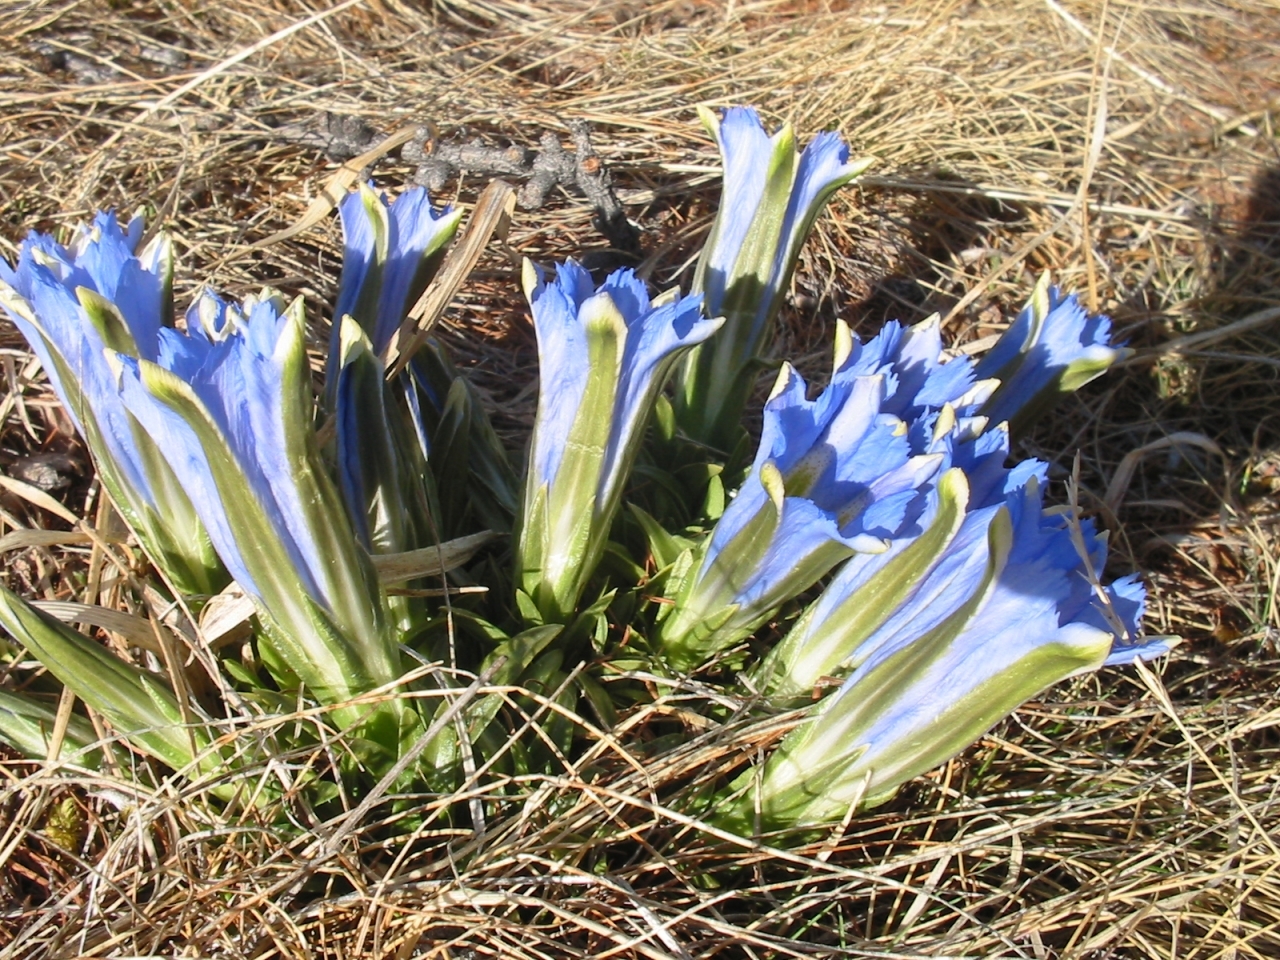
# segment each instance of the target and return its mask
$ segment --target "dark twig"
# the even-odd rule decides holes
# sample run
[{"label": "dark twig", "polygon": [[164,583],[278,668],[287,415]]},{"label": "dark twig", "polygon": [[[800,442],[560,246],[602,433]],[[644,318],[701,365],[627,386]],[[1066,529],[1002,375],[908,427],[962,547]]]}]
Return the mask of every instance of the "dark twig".
[{"label": "dark twig", "polygon": [[595,209],[594,224],[616,252],[639,258],[639,232],[628,220],[614,192],[610,175],[592,145],[589,124],[579,119],[567,123],[576,150],[567,151],[555,133],[547,131],[542,134],[538,151],[519,146],[494,147],[477,138],[465,143],[442,142],[429,127],[420,128],[417,137],[402,149],[402,159],[418,165],[414,180],[432,190],[441,190],[456,175],[467,174],[520,178],[526,181],[518,196],[519,207],[530,210],[540,209],[554,190],[560,187],[581,193]]},{"label": "dark twig", "polygon": [[[468,175],[511,178],[525,181],[518,195],[518,205],[525,210],[539,210],[558,187],[585,196],[595,211],[593,222],[619,259],[640,260],[639,231],[628,220],[614,190],[609,172],[592,145],[589,124],[579,119],[567,123],[574,149],[567,150],[553,131],[543,132],[537,150],[517,145],[495,146],[477,138],[466,142],[444,142],[432,126],[422,126],[402,149],[402,160],[417,167],[413,179],[435,193],[443,190],[453,178]],[[278,138],[323,151],[331,160],[344,161],[363,153],[379,137],[379,132],[358,116],[325,113],[318,121],[283,125],[274,133]]]},{"label": "dark twig", "polygon": [[279,127],[274,136],[285,141],[321,150],[332,160],[341,162],[357,156],[366,151],[379,136],[379,132],[358,116],[337,114],[326,112],[315,122],[292,123]]}]

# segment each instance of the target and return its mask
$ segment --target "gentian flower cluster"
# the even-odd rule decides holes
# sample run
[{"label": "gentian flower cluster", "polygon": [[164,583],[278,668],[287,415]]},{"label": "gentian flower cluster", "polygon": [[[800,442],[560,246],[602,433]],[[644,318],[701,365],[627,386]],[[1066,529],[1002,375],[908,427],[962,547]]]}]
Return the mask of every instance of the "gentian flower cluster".
[{"label": "gentian flower cluster", "polygon": [[241,308],[206,292],[188,313],[186,332],[164,330],[156,362],[117,355],[119,398],[160,447],[193,500],[221,558],[243,591],[257,601],[272,654],[283,676],[295,677],[325,703],[342,703],[379,686],[395,683],[403,673],[395,639],[386,620],[372,564],[359,543],[320,457],[312,426],[312,397],[301,301],[286,308],[277,296],[250,297]]},{"label": "gentian flower cluster", "polygon": [[[315,705],[350,749],[331,774],[362,790],[391,775],[415,789],[448,790],[470,777],[498,775],[483,791],[548,773],[578,750],[564,717],[585,697],[603,719],[617,709],[593,671],[624,656],[672,679],[696,671],[763,713],[796,712],[797,722],[768,756],[713,792],[711,820],[738,833],[817,828],[891,796],[903,783],[951,757],[1047,685],[1083,672],[1164,654],[1171,641],[1140,638],[1145,592],[1136,577],[1102,584],[1106,541],[1075,511],[1046,508],[1046,466],[1010,462],[1010,434],[1123,356],[1109,325],[1043,280],[1007,332],[983,359],[946,358],[937,317],[911,327],[891,322],[864,344],[838,323],[831,377],[816,397],[796,370],[784,363],[765,407],[759,448],[745,478],[724,503],[725,462],[704,458],[737,445],[742,414],[802,243],[831,192],[864,170],[835,134],[821,134],[800,154],[789,126],[770,138],[752,110],[706,118],[725,158],[725,194],[690,294],[656,293],[629,269],[596,281],[572,259],[548,274],[526,260],[522,277],[539,351],[539,396],[522,487],[479,397],[436,340],[422,341],[409,318],[460,222],[414,187],[393,200],[364,185],[343,199],[344,259],[320,397],[313,393],[303,306],[267,289],[238,303],[206,290],[175,326],[171,301],[171,249],[163,235],[143,246],[143,224],[102,213],[65,245],[33,233],[13,267],[0,262],[0,303],[27,337],[90,449],[105,487],[172,591],[192,610],[231,579],[255,612],[234,658],[191,628],[192,661],[259,709]],[[131,662],[0,587],[0,625],[133,747],[193,778],[217,777],[214,796],[240,803],[239,766],[262,751],[213,730],[211,710],[183,684],[184,659],[161,643]],[[49,751],[53,709],[40,699],[0,689],[0,737],[32,757]],[[84,716],[65,723],[63,760],[92,767],[108,754]],[[503,739],[549,702],[559,712],[525,742]],[[678,503],[679,523],[636,502],[655,490]],[[449,678],[500,690],[457,698]],[[298,749],[303,725],[287,723],[280,747]],[[266,789],[254,803],[276,803],[284,793]],[[458,803],[459,820],[480,808]]]},{"label": "gentian flower cluster", "polygon": [[218,592],[228,581],[188,496],[156,446],[118,400],[106,350],[154,361],[160,346],[160,331],[171,324],[172,245],[162,233],[140,250],[144,221],[136,216],[122,229],[114,213],[99,213],[90,226],[79,226],[66,247],[45,235],[33,234],[22,243],[15,268],[0,260],[0,306],[28,340],[48,374],[51,383],[91,453],[98,471],[116,506],[165,576],[184,594],[206,595]]},{"label": "gentian flower cluster", "polygon": [[[762,771],[742,775],[735,803],[720,806],[719,823],[740,832],[814,825],[843,817],[850,805],[882,802],[906,780],[947,759],[1049,684],[1086,670],[1168,652],[1168,642],[1136,643],[1144,593],[1135,580],[1096,591],[1086,572],[1103,568],[1105,549],[1086,520],[1041,512],[1044,465],[1033,460],[1008,468],[1008,421],[992,424],[990,409],[1014,419],[1097,353],[1096,333],[1106,322],[1095,318],[1052,334],[1057,350],[1031,348],[1003,365],[1016,373],[1008,385],[981,374],[992,366],[960,358],[944,363],[937,317],[907,330],[892,322],[863,347],[842,326],[831,383],[811,402],[803,381],[785,366],[766,406],[762,441],[749,477],[710,535],[673,563],[656,636],[673,668],[690,669],[748,636],[847,557],[831,582],[753,673],[753,685],[784,707],[802,704],[833,679],[848,679],[778,749]],[[1072,297],[1054,302],[1059,318],[1083,314]],[[1023,343],[1036,337],[1017,322],[1007,335]],[[1086,547],[1082,557],[1069,528],[1074,522]],[[993,350],[1011,354],[1003,340]]]}]

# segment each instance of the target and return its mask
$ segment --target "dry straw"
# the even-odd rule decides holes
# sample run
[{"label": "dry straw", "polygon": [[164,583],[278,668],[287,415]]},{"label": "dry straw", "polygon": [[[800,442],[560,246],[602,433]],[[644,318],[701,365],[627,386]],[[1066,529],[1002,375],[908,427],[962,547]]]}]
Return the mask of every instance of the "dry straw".
[{"label": "dry straw", "polygon": [[[0,7],[1,252],[11,257],[25,228],[68,225],[100,206],[149,204],[172,229],[181,259],[180,297],[207,278],[237,294],[266,282],[321,303],[332,297],[340,244],[332,220],[260,249],[253,244],[299,221],[337,166],[280,134],[327,111],[358,115],[384,133],[430,120],[441,133],[535,146],[542,132],[587,119],[661,284],[680,279],[710,220],[717,155],[694,121],[695,104],[754,103],[807,131],[835,125],[878,161],[874,176],[836,201],[806,253],[782,322],[789,357],[824,358],[835,315],[871,332],[886,316],[914,320],[940,309],[957,348],[997,332],[1043,268],[1111,315],[1139,352],[1126,368],[1085,392],[1027,444],[1066,474],[1081,447],[1081,501],[1117,525],[1117,568],[1147,570],[1154,598],[1148,629],[1190,638],[1159,671],[1111,672],[1047,693],[962,756],[823,841],[786,853],[705,831],[672,808],[724,764],[781,735],[781,726],[708,722],[699,711],[715,691],[675,685],[610,731],[573,716],[591,750],[554,777],[497,785],[477,771],[460,797],[347,797],[347,814],[325,823],[301,812],[293,833],[228,816],[178,779],[135,785],[122,769],[87,778],[49,764],[0,760],[0,957],[164,955],[250,957],[973,957],[1218,959],[1280,956],[1280,671],[1276,492],[1280,484],[1280,164],[1274,123],[1280,96],[1280,22],[1264,0],[853,4],[817,2],[600,2],[223,0],[215,4],[49,0]],[[13,329],[1,327],[0,541],[8,584],[37,600],[110,605],[132,619],[98,620],[103,640],[127,656],[147,656],[127,640],[141,617],[182,621],[139,588],[139,556],[113,524],[70,427]],[[446,313],[447,335],[515,446],[532,419],[534,350],[507,252],[493,246]],[[538,213],[516,211],[506,243],[515,252],[546,261],[600,243],[583,203],[565,196]],[[262,777],[338,763],[344,744],[329,741],[313,754],[275,758]],[[315,714],[255,718],[247,705],[237,721],[241,738],[278,724],[317,724]],[[473,827],[451,825],[445,810],[459,798],[471,805]],[[536,729],[562,708],[549,696],[524,717]],[[387,183],[410,175],[393,153],[375,166]],[[484,184],[471,178],[448,198],[471,204]],[[482,679],[461,677],[449,697],[485,692]],[[675,731],[685,742],[659,751],[644,744]]]}]

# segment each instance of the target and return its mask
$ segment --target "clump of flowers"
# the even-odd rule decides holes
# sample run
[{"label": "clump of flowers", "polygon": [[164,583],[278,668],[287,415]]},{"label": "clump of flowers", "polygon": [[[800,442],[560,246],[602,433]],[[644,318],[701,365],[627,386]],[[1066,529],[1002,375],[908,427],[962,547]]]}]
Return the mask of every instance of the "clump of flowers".
[{"label": "clump of flowers", "polygon": [[[1010,435],[1123,356],[1107,321],[1042,280],[1001,341],[981,360],[946,359],[937,318],[909,327],[892,322],[864,344],[838,324],[830,380],[816,396],[789,363],[778,369],[754,460],[736,485],[722,455],[739,444],[743,406],[771,348],[771,328],[803,242],[831,193],[865,169],[834,134],[822,134],[799,154],[789,126],[770,137],[751,109],[705,116],[725,159],[724,198],[690,293],[653,291],[628,269],[596,281],[576,262],[522,270],[539,351],[539,399],[522,485],[478,395],[432,339],[388,373],[388,353],[413,345],[411,310],[444,258],[460,219],[416,187],[392,200],[362,185],[340,204],[346,249],[321,390],[313,390],[303,307],[268,290],[237,303],[206,290],[175,323],[171,247],[162,233],[143,247],[143,224],[103,213],[63,244],[33,233],[13,266],[0,262],[0,304],[28,339],[86,443],[107,491],[173,597],[195,611],[220,592],[244,596],[253,611],[237,653],[206,643],[196,623],[186,640],[222,702],[196,699],[172,650],[130,662],[0,587],[0,626],[130,746],[235,802],[274,811],[300,783],[246,784],[262,757],[343,737],[347,752],[332,774],[302,778],[318,804],[332,801],[335,776],[357,791],[388,777],[437,791],[553,770],[582,752],[570,726],[553,722],[522,740],[520,688],[570,713],[582,697],[605,719],[633,703],[635,689],[613,698],[600,681],[623,656],[672,679],[695,672],[763,714],[794,712],[795,724],[770,752],[713,789],[710,820],[743,835],[836,823],[959,752],[1028,699],[1063,678],[1168,652],[1169,639],[1141,637],[1144,590],[1135,577],[1102,584],[1106,542],[1075,509],[1046,508],[1047,469],[1037,461],[1010,463]],[[48,751],[55,712],[40,697],[0,688],[0,738],[32,757]],[[64,760],[92,767],[112,755],[85,714],[63,723]],[[221,732],[224,720],[313,707],[314,724],[281,724],[266,743]],[[779,641],[768,643],[786,608],[808,601]],[[654,508],[643,488],[659,489],[679,510]]]}]

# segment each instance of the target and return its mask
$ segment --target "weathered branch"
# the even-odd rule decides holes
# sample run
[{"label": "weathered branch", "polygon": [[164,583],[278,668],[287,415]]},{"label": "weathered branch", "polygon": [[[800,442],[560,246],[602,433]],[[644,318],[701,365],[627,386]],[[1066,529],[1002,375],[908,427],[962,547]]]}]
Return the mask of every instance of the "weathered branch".
[{"label": "weathered branch", "polygon": [[418,136],[402,149],[402,158],[418,165],[414,180],[432,190],[442,190],[452,177],[465,174],[519,178],[526,181],[517,199],[523,209],[538,210],[557,187],[580,193],[591,203],[595,211],[594,224],[616,251],[637,257],[640,252],[638,231],[628,220],[614,192],[608,170],[592,146],[589,124],[576,119],[567,124],[576,149],[571,152],[564,148],[558,136],[550,131],[542,133],[538,151],[519,146],[494,147],[476,138],[466,143],[449,143],[440,140],[429,127],[420,128]]},{"label": "weathered branch", "polygon": [[[541,135],[538,150],[517,145],[495,146],[477,138],[466,142],[445,142],[431,126],[420,127],[412,140],[402,148],[402,160],[417,167],[413,180],[434,192],[442,191],[454,177],[469,175],[508,178],[525,181],[517,198],[521,209],[539,210],[557,187],[583,196],[594,207],[594,224],[616,253],[630,259],[640,259],[639,232],[628,220],[614,190],[609,172],[592,145],[588,123],[577,120],[567,123],[574,150],[566,150],[558,136],[549,130]],[[276,133],[280,138],[324,151],[333,160],[345,160],[365,152],[380,134],[361,118],[328,113],[318,122],[282,126]]]}]

